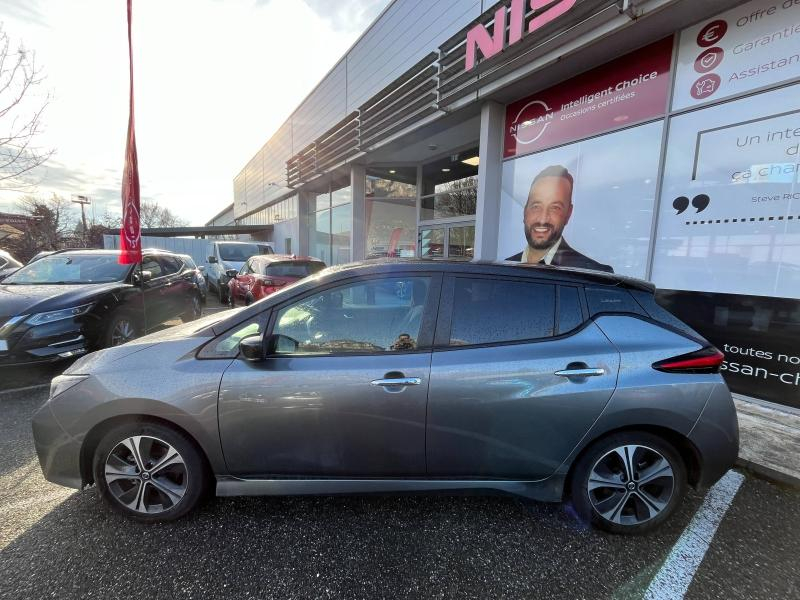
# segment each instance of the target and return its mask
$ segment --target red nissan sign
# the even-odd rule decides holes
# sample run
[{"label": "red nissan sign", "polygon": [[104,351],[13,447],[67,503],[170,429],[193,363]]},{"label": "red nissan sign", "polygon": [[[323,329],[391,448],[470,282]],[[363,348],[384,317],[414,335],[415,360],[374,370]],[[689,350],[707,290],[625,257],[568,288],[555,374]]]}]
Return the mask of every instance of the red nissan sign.
[{"label": "red nissan sign", "polygon": [[506,114],[504,158],[512,158],[628,126],[664,115],[666,109],[673,41],[671,36],[551,88],[509,105]]}]

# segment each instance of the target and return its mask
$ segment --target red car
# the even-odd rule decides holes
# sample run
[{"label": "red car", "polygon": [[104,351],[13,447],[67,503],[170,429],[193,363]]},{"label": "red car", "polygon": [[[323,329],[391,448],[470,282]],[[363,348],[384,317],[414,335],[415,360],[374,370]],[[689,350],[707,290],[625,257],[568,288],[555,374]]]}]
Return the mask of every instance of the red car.
[{"label": "red car", "polygon": [[254,256],[247,260],[238,273],[234,269],[226,272],[229,278],[229,305],[234,306],[239,302],[248,305],[273,293],[282,287],[320,271],[326,267],[325,263],[318,259],[309,257],[299,257],[292,255],[271,254]]}]

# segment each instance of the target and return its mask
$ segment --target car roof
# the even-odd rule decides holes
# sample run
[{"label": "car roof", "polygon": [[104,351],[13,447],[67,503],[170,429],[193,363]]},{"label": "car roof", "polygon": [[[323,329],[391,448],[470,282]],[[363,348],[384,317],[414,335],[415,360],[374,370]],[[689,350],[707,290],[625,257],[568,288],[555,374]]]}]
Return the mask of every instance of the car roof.
[{"label": "car roof", "polygon": [[331,267],[319,274],[323,277],[330,274],[361,271],[365,274],[373,272],[391,272],[399,269],[415,271],[439,271],[457,274],[490,274],[512,276],[522,276],[539,279],[549,279],[580,284],[616,286],[651,292],[656,291],[653,283],[627,276],[585,269],[559,267],[541,264],[530,264],[507,261],[467,261],[437,260],[414,258],[405,259],[391,258],[382,258]]},{"label": "car roof", "polygon": [[[82,249],[65,249],[51,252],[47,255],[49,256],[66,253],[84,255],[109,255],[118,256],[121,254],[121,250],[115,249]],[[181,256],[177,253],[161,249],[151,248],[141,250],[143,254],[153,254],[175,256]]]}]

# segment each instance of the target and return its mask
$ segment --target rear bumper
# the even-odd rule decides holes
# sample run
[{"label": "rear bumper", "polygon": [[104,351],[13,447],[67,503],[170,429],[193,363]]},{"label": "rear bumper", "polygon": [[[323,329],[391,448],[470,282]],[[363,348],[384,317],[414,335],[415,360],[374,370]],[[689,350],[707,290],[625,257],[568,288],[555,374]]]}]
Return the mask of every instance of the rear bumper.
[{"label": "rear bumper", "polygon": [[701,470],[698,487],[702,489],[710,487],[735,465],[739,450],[739,434],[737,412],[730,392],[725,384],[720,383],[713,390],[698,420],[688,436],[700,454]]}]

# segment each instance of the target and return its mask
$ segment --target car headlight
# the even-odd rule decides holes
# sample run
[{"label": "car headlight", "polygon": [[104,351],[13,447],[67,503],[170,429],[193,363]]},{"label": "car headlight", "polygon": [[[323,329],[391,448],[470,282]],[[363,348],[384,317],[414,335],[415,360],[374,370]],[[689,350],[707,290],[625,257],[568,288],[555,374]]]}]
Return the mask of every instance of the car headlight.
[{"label": "car headlight", "polygon": [[70,308],[46,312],[34,314],[25,322],[28,324],[34,326],[72,318],[85,314],[95,305],[93,303],[83,305]]},{"label": "car headlight", "polygon": [[49,399],[51,399],[68,390],[88,378],[88,375],[61,375],[54,378],[51,382]]}]

